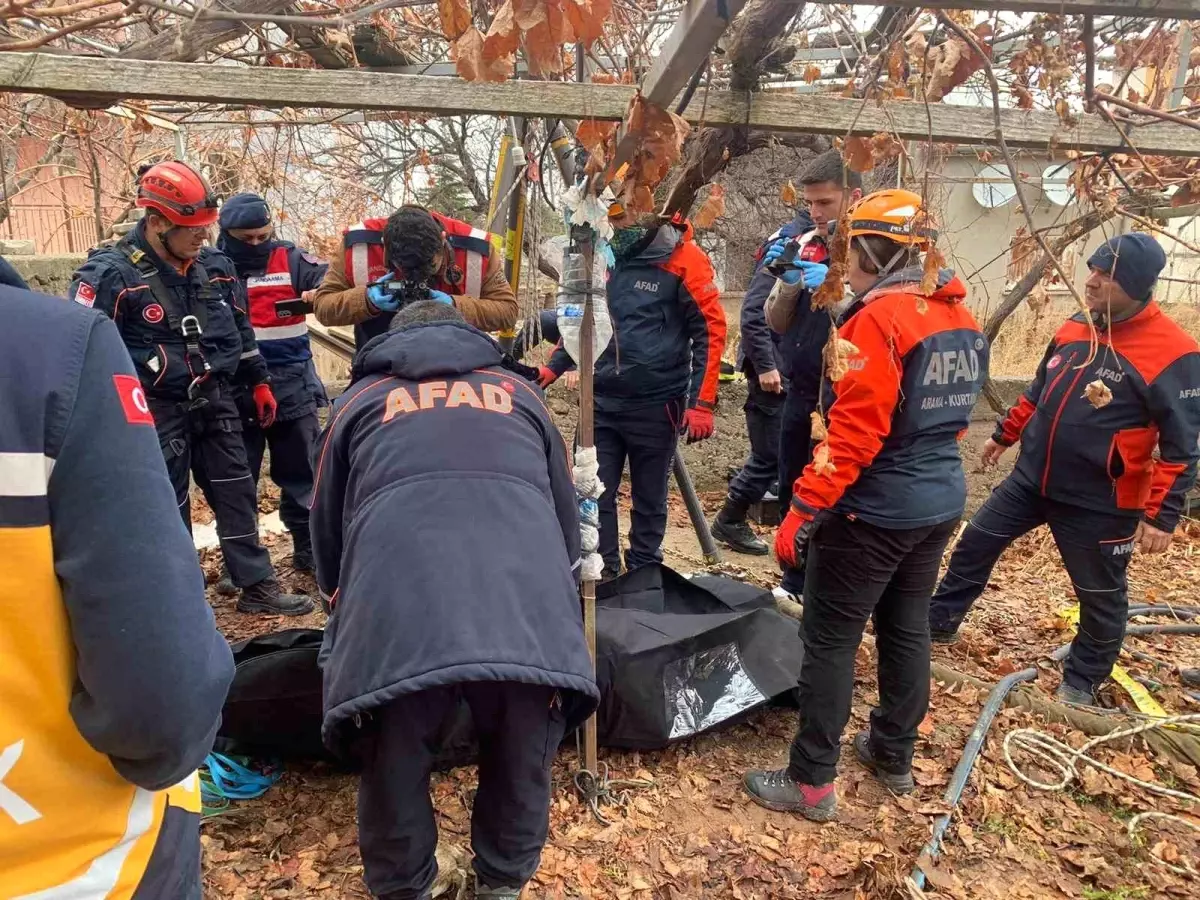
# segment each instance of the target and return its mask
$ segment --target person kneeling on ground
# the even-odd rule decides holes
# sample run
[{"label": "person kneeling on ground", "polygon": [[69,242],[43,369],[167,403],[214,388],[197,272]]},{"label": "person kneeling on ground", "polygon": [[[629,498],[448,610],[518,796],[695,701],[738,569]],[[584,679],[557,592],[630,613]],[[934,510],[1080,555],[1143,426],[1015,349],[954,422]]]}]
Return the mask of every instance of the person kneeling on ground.
[{"label": "person kneeling on ground", "polygon": [[437,832],[428,786],[439,740],[461,699],[469,706],[480,746],[479,783],[471,825],[478,898],[514,900],[537,868],[548,830],[552,761],[561,738],[595,710],[599,697],[584,636],[576,579],[581,547],[577,503],[566,449],[537,388],[504,370],[498,344],[445,303],[420,301],[398,312],[388,334],[369,344],[354,363],[351,388],[337,400],[318,448],[311,525],[318,584],[333,606],[322,651],[325,712],[323,738],[332,752],[362,764],[358,828],[367,886],[383,900],[424,900],[435,878]]},{"label": "person kneeling on ground", "polygon": [[835,779],[841,736],[851,713],[855,657],[867,620],[873,616],[877,635],[879,704],[871,716],[871,728],[854,739],[857,755],[890,790],[912,791],[911,761],[919,724],[928,709],[930,662],[928,607],[943,552],[965,507],[966,487],[957,441],[987,375],[988,349],[978,325],[964,303],[967,290],[952,270],[942,270],[929,297],[921,294],[922,254],[936,239],[919,195],[903,190],[886,190],[865,197],[850,211],[848,277],[858,307],[840,329],[834,402],[829,412],[828,435],[795,485],[790,510],[775,539],[779,564],[793,566],[807,553],[803,624],[804,655],[799,682],[800,727],[792,743],[788,768],[747,773],[744,786],[760,805],[822,822],[836,817]]},{"label": "person kneeling on ground", "polygon": [[1146,233],[1132,233],[1112,238],[1091,256],[1085,290],[1089,314],[1078,313],[1064,323],[1049,346],[1030,387],[1000,423],[982,453],[984,466],[994,465],[1008,448],[1019,441],[1022,449],[1014,469],[971,520],[953,554],[930,608],[931,637],[938,642],[952,642],[964,617],[988,583],[993,566],[1011,542],[1036,527],[1048,523],[1080,604],[1080,624],[1055,698],[1066,702],[1089,705],[1116,662],[1124,637],[1128,608],[1126,568],[1136,542],[1145,553],[1166,550],[1196,476],[1200,425],[1200,351],[1195,340],[1165,314],[1153,298],[1154,287],[1167,258],[1158,243]]}]

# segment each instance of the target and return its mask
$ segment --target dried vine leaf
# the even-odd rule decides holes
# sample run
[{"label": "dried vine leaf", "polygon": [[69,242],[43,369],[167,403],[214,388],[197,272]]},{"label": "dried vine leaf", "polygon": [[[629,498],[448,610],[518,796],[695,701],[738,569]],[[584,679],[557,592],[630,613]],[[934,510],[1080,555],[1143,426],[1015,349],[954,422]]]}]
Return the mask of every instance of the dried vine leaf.
[{"label": "dried vine leaf", "polygon": [[837,468],[830,460],[830,452],[827,444],[821,444],[815,450],[812,463],[814,470],[817,475],[830,475],[836,472]]},{"label": "dried vine leaf", "polygon": [[875,162],[871,149],[871,139],[860,137],[850,137],[845,140],[843,148],[843,158],[850,169],[857,172],[867,172],[874,168]]},{"label": "dried vine leaf", "polygon": [[603,156],[607,162],[608,145],[615,137],[617,129],[617,122],[602,122],[592,119],[586,119],[579,124],[576,133],[576,138],[585,149],[594,156]]},{"label": "dried vine leaf", "polygon": [[653,189],[658,185],[681,156],[683,142],[690,130],[688,123],[680,117],[647,101],[640,92],[633,97],[625,118],[625,133],[637,139],[636,148],[632,154],[624,181],[621,198],[627,208],[635,212],[649,212],[654,210]]},{"label": "dried vine leaf", "polygon": [[843,299],[849,249],[849,225],[848,210],[845,210],[837,224],[830,249],[829,271],[823,283],[812,296],[811,309],[831,309]]},{"label": "dried vine leaf", "polygon": [[527,32],[535,28],[540,24],[547,21],[548,7],[546,0],[506,0],[512,5],[514,22],[523,32]]},{"label": "dried vine leaf", "polygon": [[836,325],[831,321],[829,335],[823,350],[823,357],[827,374],[831,382],[838,383],[849,371],[849,358],[858,354],[859,350],[853,343],[839,336]]},{"label": "dried vine leaf", "polygon": [[468,0],[438,0],[438,12],[443,33],[452,42],[457,41],[472,25],[472,15]]},{"label": "dried vine leaf", "polygon": [[1040,316],[1046,309],[1049,305],[1051,299],[1048,291],[1044,283],[1039,281],[1031,290],[1027,296],[1025,302],[1031,310],[1036,316]]},{"label": "dried vine leaf", "polygon": [[472,25],[453,45],[453,53],[458,73],[465,79],[471,81],[505,81],[512,72],[512,53],[492,57],[486,50],[485,37]]},{"label": "dried vine leaf", "polygon": [[562,0],[562,10],[574,34],[574,40],[588,46],[603,36],[603,24],[610,17],[612,9],[612,0]]},{"label": "dried vine leaf", "polygon": [[713,184],[707,198],[693,219],[694,226],[698,228],[710,228],[725,212],[725,188],[719,184]]},{"label": "dried vine leaf", "polygon": [[809,84],[813,84],[821,78],[822,73],[820,68],[814,64],[809,64],[806,68],[803,75],[805,82]]},{"label": "dried vine leaf", "polygon": [[810,414],[811,430],[811,439],[818,442],[826,440],[828,433],[824,419],[819,411],[814,411]]},{"label": "dried vine leaf", "polygon": [[790,179],[782,187],[780,193],[780,198],[783,203],[790,206],[794,206],[797,202],[798,198],[798,194],[795,186]]},{"label": "dried vine leaf", "polygon": [[[920,293],[926,297],[930,296],[937,290],[939,273],[945,262],[939,250],[935,247],[930,247],[925,256],[922,277],[919,288]],[[925,309],[919,309],[923,314]]]},{"label": "dried vine leaf", "polygon": [[[958,38],[953,38],[929,50],[928,57],[930,64],[926,89],[926,100],[937,101],[942,99],[955,88],[963,84],[976,72],[984,67],[988,59]],[[985,47],[985,53],[991,51]]]},{"label": "dried vine leaf", "polygon": [[1084,396],[1094,408],[1099,409],[1107,405],[1112,401],[1113,397],[1112,391],[1104,381],[1100,379],[1096,379],[1085,386]]}]

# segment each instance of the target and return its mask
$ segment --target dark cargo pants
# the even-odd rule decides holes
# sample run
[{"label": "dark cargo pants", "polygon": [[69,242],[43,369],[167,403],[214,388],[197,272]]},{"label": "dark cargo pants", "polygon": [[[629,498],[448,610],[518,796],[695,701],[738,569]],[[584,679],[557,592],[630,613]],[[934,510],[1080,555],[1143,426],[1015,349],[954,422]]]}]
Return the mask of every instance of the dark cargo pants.
[{"label": "dark cargo pants", "polygon": [[912,529],[888,529],[836,514],[826,514],[812,534],[807,565],[802,636],[805,649],[798,690],[800,725],[791,746],[789,772],[795,780],[808,785],[824,785],[835,779],[842,735],[850,716],[853,695],[855,658],[868,618],[874,618],[878,659],[879,705],[871,714],[870,743],[873,754],[888,769],[905,772],[910,766],[918,728],[928,709],[930,668],[929,605],[943,552],[958,525],[958,520]]},{"label": "dark cargo pants", "polygon": [[785,394],[767,392],[760,387],[756,373],[749,369],[747,375],[749,389],[747,399],[743,407],[750,447],[750,452],[741,470],[729,482],[729,500],[743,508],[761,501],[779,475],[781,411],[785,403]]},{"label": "dark cargo pants", "polygon": [[1093,690],[1108,677],[1120,651],[1126,626],[1128,606],[1126,569],[1133,549],[1132,539],[1139,521],[1135,517],[1106,514],[1051,500],[1011,475],[998,486],[970,522],[953,553],[946,574],[934,595],[930,609],[930,627],[935,631],[955,632],[984,588],[999,557],[1014,540],[1041,525],[1048,523],[1080,604],[1080,625],[1064,667],[1064,679],[1080,690]]},{"label": "dark cargo pants", "polygon": [[274,576],[268,551],[259,543],[257,520],[257,493],[248,466],[237,405],[224,385],[213,392],[206,406],[189,410],[186,403],[153,399],[148,400],[182,518],[190,531],[190,476],[194,473],[198,484],[203,484],[216,519],[216,529],[225,561],[234,584],[242,589]]},{"label": "dark cargo pants", "polygon": [[[794,484],[812,458],[811,413],[817,409],[817,399],[801,395],[794,388],[786,394],[780,415],[778,465],[780,515],[786,515],[791,503]],[[781,583],[782,589],[799,596],[804,591],[805,571],[802,567],[785,569]]]},{"label": "dark cargo pants", "polygon": [[474,682],[405,694],[371,713],[375,723],[363,739],[363,767],[358,799],[359,839],[367,885],[380,900],[417,900],[424,897],[438,873],[435,857],[438,835],[430,793],[430,777],[440,743],[449,728],[461,696],[468,704],[479,744],[479,784],[472,811],[473,866],[480,881],[491,887],[520,887],[536,872],[548,832],[551,791],[551,765],[566,728],[558,694],[553,688],[509,682]]}]

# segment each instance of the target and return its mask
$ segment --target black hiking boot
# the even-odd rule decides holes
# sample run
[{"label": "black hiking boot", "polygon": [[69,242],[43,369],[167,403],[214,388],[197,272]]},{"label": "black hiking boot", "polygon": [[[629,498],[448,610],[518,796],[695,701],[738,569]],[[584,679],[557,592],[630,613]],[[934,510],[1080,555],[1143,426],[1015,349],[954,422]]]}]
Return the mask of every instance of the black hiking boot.
[{"label": "black hiking boot", "polygon": [[295,616],[305,615],[314,609],[313,601],[308,596],[283,593],[279,583],[274,577],[270,577],[243,590],[237,604],[238,611],[246,613],[260,613],[272,615]]},{"label": "black hiking boot", "polygon": [[769,555],[769,546],[758,537],[746,522],[746,508],[728,498],[711,525],[711,531],[714,538],[737,552],[758,556]]},{"label": "black hiking boot", "polygon": [[949,645],[956,644],[959,640],[959,635],[957,630],[942,630],[931,628],[930,629],[930,637],[932,642],[940,644]]},{"label": "black hiking boot", "polygon": [[310,537],[307,533],[302,534],[292,533],[293,546],[292,569],[297,572],[312,575],[315,570],[315,566]]},{"label": "black hiking boot", "polygon": [[855,736],[853,743],[857,758],[875,777],[881,784],[894,793],[899,794],[911,793],[916,787],[911,773],[911,769],[903,772],[885,768],[876,758],[871,750],[869,732],[863,731]]},{"label": "black hiking boot", "polygon": [[792,778],[787,769],[750,771],[744,777],[744,787],[754,800],[763,807],[779,812],[795,812],[812,821],[821,822],[831,821],[837,817],[837,806],[835,786],[833,782],[822,786],[801,785]]},{"label": "black hiking boot", "polygon": [[1068,683],[1064,680],[1054,694],[1054,699],[1059,702],[1077,706],[1096,707],[1097,703],[1093,693],[1089,690],[1080,689]]},{"label": "black hiking boot", "polygon": [[476,877],[475,886],[475,900],[519,900],[522,887],[492,887],[488,886]]},{"label": "black hiking boot", "polygon": [[231,575],[224,563],[222,563],[219,578],[215,586],[215,590],[218,595],[225,597],[230,597],[237,594],[238,590],[232,581]]}]

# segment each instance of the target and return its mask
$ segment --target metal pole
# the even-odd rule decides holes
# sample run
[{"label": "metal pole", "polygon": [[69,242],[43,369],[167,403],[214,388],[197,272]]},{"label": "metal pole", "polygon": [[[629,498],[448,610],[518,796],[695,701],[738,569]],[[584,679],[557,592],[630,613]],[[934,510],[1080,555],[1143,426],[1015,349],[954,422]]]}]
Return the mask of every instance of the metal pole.
[{"label": "metal pole", "polygon": [[673,459],[672,468],[677,485],[684,500],[690,520],[695,531],[706,563],[711,564],[718,564],[722,562],[722,555],[713,537],[704,512],[684,460],[677,451]]},{"label": "metal pole", "polygon": [[1184,90],[1186,85],[1193,40],[1192,28],[1190,22],[1184,21],[1181,26],[1180,35],[1180,54],[1175,83],[1171,96],[1170,107],[1175,110],[1181,106],[1184,98]]}]

